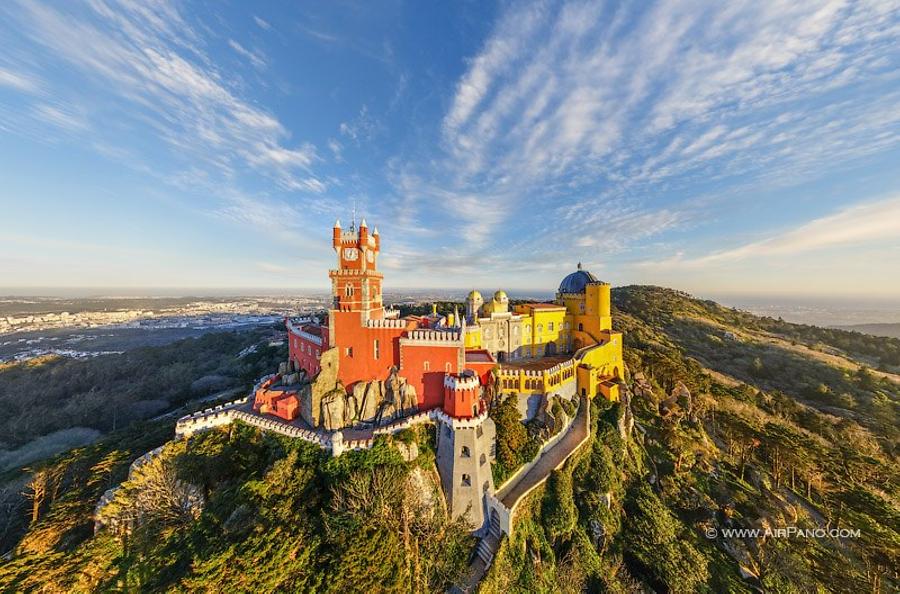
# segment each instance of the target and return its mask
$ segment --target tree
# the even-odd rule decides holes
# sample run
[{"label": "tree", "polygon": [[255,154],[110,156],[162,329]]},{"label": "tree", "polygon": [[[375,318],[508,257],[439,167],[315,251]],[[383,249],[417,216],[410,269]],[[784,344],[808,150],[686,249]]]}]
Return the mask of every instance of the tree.
[{"label": "tree", "polygon": [[640,483],[634,490],[626,504],[627,518],[625,528],[626,533],[625,550],[636,558],[658,580],[673,592],[695,592],[710,578],[706,559],[691,542],[691,537],[677,519],[646,483]]},{"label": "tree", "polygon": [[517,405],[517,397],[513,395],[508,397],[492,410],[490,414],[495,423],[496,429],[496,450],[498,462],[509,472],[521,463],[521,454],[528,441],[528,435],[525,426],[521,423]]}]

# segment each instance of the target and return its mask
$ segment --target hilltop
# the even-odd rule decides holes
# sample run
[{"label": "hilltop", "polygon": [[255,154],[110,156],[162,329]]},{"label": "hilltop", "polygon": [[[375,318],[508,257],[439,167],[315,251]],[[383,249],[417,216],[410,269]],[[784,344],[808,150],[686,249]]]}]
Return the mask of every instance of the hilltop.
[{"label": "hilltop", "polygon": [[900,339],[900,323],[874,323],[870,324],[857,324],[841,326],[835,326],[835,328],[855,332],[881,337],[895,338]]},{"label": "hilltop", "polygon": [[[480,588],[482,592],[685,591],[725,592],[778,591],[896,591],[900,561],[900,510],[897,465],[900,400],[900,340],[801,325],[753,315],[659,287],[632,286],[613,289],[614,328],[624,332],[628,395],[619,405],[596,398],[591,404],[591,438],[544,486],[527,495],[513,540],[504,539]],[[27,482],[26,526],[10,538],[10,557],[0,568],[0,589],[50,592],[112,590],[149,591],[440,591],[459,581],[475,542],[460,525],[448,519],[437,488],[432,434],[426,427],[379,441],[373,449],[330,460],[308,447],[243,425],[199,435],[187,449],[182,441],[167,446],[154,465],[124,482],[126,497],[108,514],[123,513],[129,501],[142,509],[145,521],[124,539],[110,530],[93,534],[92,510],[103,490],[125,480],[129,462],[171,437],[172,419],[158,419],[108,433],[93,445],[68,451],[8,480]],[[534,432],[501,405],[491,412],[497,424],[498,454],[512,466],[533,447]],[[726,536],[725,529],[787,527],[860,530],[842,538],[742,538]],[[181,507],[142,495],[167,486],[182,494],[200,490],[204,507]],[[47,372],[17,366],[14,380],[25,386],[28,374]],[[89,369],[96,360],[76,362]]]}]

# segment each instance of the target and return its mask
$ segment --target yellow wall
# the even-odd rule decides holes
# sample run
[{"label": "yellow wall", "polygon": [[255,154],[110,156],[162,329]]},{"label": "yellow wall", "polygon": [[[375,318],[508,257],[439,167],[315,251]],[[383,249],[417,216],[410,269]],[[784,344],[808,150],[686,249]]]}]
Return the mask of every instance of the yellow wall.
[{"label": "yellow wall", "polygon": [[532,346],[527,352],[532,356],[540,356],[545,353],[546,345],[550,343],[556,343],[556,353],[566,352],[568,334],[565,329],[565,323],[567,319],[566,310],[562,307],[552,309],[548,308],[535,308],[526,304],[515,307],[516,313],[523,316],[522,327],[523,332],[522,339],[522,346]]},{"label": "yellow wall", "polygon": [[[576,331],[580,327],[582,331],[592,336],[597,340],[602,332],[611,329],[611,288],[609,284],[600,283],[586,285],[584,295],[568,295],[564,297],[564,304],[568,312],[572,317],[572,326]],[[582,347],[595,340],[583,341]]]},{"label": "yellow wall", "polygon": [[481,330],[479,326],[467,326],[465,336],[465,349],[480,349],[482,344],[481,335]]},{"label": "yellow wall", "polygon": [[624,368],[622,356],[622,334],[618,332],[603,331],[599,337],[601,341],[600,345],[585,352],[581,362],[597,369],[600,376],[610,377],[614,376],[620,379],[624,377]]}]

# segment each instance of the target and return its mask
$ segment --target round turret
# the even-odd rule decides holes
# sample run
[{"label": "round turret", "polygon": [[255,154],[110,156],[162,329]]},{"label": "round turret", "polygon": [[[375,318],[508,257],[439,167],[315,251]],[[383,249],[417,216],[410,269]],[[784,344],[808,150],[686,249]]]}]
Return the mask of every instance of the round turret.
[{"label": "round turret", "polygon": [[481,293],[476,290],[472,290],[468,295],[466,301],[466,318],[469,323],[473,323],[479,315],[479,312],[484,302]]}]

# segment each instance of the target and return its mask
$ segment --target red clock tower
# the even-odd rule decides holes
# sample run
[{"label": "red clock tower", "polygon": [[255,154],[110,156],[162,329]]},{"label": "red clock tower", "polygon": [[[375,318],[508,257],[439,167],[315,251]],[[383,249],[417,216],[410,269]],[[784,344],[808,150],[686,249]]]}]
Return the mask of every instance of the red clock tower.
[{"label": "red clock tower", "polygon": [[329,272],[332,283],[332,294],[333,298],[332,313],[356,313],[363,324],[370,319],[382,319],[384,315],[382,299],[382,287],[383,275],[377,271],[377,259],[380,249],[380,241],[377,229],[370,235],[364,219],[357,230],[353,225],[348,232],[341,229],[340,221],[336,221],[333,231],[333,247],[338,257],[338,268]]},{"label": "red clock tower", "polygon": [[376,269],[380,248],[380,239],[376,228],[371,235],[364,219],[357,230],[354,224],[349,230],[343,230],[338,220],[333,229],[333,247],[337,255],[338,268],[328,272],[332,282],[332,304],[329,316],[329,344],[339,351],[338,377],[347,389],[357,382],[375,379],[386,379],[392,366],[400,366],[399,338],[409,325],[404,321],[395,319],[387,320],[382,299],[383,275]]}]

